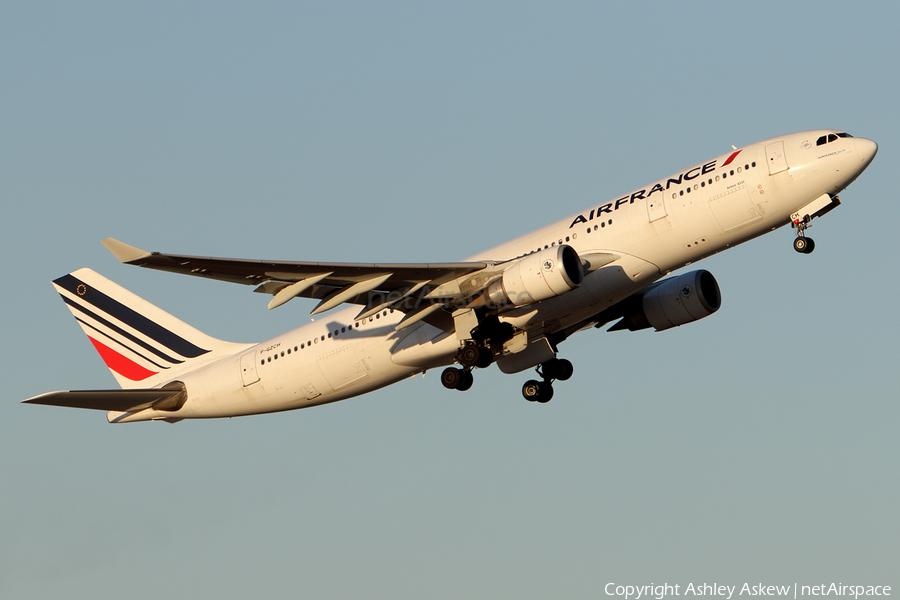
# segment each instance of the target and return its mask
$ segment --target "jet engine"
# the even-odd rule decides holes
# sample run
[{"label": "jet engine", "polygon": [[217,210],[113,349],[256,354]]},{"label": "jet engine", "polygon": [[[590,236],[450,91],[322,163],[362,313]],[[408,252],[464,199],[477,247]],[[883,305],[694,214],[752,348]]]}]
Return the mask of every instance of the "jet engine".
[{"label": "jet engine", "polygon": [[661,331],[695,321],[710,315],[718,310],[721,304],[721,297],[718,285],[712,274],[705,270],[698,270],[658,282],[645,291],[625,301],[624,318],[613,326],[609,331],[625,329],[635,331],[652,327],[657,331]]},{"label": "jet engine", "polygon": [[492,307],[528,305],[566,293],[580,286],[584,279],[584,270],[578,254],[571,246],[561,245],[542,250],[521,258],[503,271],[502,276],[487,286],[483,297],[486,305]]}]

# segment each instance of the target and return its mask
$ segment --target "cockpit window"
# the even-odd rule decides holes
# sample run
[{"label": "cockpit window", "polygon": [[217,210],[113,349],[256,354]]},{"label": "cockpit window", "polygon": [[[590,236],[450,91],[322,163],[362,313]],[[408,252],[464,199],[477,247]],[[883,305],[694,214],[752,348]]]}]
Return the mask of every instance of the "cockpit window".
[{"label": "cockpit window", "polygon": [[819,146],[835,141],[839,138],[853,138],[850,134],[842,132],[837,133],[833,133],[826,136],[824,135],[818,138],[816,145]]}]

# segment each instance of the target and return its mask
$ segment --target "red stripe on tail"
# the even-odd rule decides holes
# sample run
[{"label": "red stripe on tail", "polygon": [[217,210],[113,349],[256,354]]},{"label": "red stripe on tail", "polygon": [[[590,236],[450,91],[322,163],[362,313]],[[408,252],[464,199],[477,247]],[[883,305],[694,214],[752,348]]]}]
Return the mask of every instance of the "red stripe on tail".
[{"label": "red stripe on tail", "polygon": [[158,373],[147,369],[108,347],[94,339],[88,336],[93,345],[109,368],[124,377],[133,381],[141,381]]}]

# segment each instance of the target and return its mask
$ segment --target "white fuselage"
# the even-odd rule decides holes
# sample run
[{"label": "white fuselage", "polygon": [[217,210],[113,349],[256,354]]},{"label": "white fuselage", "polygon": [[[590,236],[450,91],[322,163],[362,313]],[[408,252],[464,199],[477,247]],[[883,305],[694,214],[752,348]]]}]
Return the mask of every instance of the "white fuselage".
[{"label": "white fuselage", "polygon": [[[587,274],[581,287],[560,296],[504,313],[500,318],[533,335],[549,334],[582,322],[673,271],[789,223],[791,215],[824,194],[837,194],[853,181],[871,161],[877,147],[870,139],[843,137],[818,147],[815,141],[832,130],[802,132],[759,142],[694,166],[609,201],[596,204],[552,224],[475,255],[468,260],[506,261],[538,250],[564,244],[572,246],[580,256],[610,252],[620,257],[611,265]],[[452,364],[460,345],[456,337],[423,322],[398,332],[393,328],[404,316],[402,312],[387,310],[361,321],[355,319],[361,308],[354,305],[177,378],[187,386],[188,401],[177,413],[148,410],[131,416],[110,412],[109,420],[146,420],[152,418],[199,418],[233,416],[288,410],[327,403],[366,393],[435,367]]]}]

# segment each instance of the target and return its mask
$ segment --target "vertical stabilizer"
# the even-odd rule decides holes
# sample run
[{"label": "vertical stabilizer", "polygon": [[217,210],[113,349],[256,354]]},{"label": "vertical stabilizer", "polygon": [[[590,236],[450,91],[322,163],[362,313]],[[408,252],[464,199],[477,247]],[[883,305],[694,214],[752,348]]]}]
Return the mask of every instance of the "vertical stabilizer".
[{"label": "vertical stabilizer", "polygon": [[227,342],[210,337],[95,272],[85,268],[56,279],[53,284],[122,388],[150,388],[159,386],[175,379],[181,374],[237,352],[250,345]]}]

